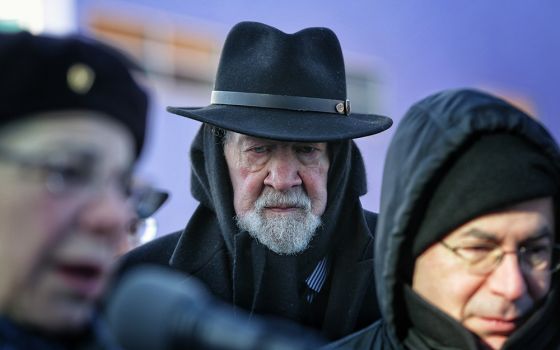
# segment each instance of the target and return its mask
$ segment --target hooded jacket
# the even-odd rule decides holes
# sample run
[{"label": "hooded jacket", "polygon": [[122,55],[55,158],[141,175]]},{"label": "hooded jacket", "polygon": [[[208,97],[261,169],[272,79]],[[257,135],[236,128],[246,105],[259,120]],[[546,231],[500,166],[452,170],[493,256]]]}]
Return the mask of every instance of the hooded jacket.
[{"label": "hooded jacket", "polygon": [[[478,349],[477,337],[456,321],[412,292],[410,278],[414,265],[411,250],[427,201],[433,190],[433,181],[458,151],[475,137],[490,133],[506,133],[518,136],[539,148],[550,160],[560,173],[560,152],[555,141],[540,124],[502,100],[474,90],[451,90],[433,95],[412,106],[401,122],[389,147],[384,170],[380,212],[375,249],[375,275],[378,298],[382,314],[382,320],[355,334],[328,345],[325,349]],[[559,273],[554,273],[552,278],[550,291],[543,303],[520,328],[516,330],[504,345],[503,349],[560,349],[560,296]],[[556,200],[556,243],[560,240],[558,229],[558,200]]]},{"label": "hooded jacket", "polygon": [[[233,192],[221,140],[210,125],[204,125],[198,132],[191,149],[192,174],[191,191],[200,204],[183,231],[160,238],[131,252],[125,257],[124,270],[141,263],[156,263],[169,266],[184,273],[201,279],[214,295],[225,301],[254,314],[279,316],[318,330],[322,336],[328,339],[337,339],[360,329],[379,318],[373,278],[373,233],[377,216],[362,209],[359,197],[366,192],[365,169],[361,155],[354,142],[349,140],[329,143],[330,164],[327,187],[328,196],[326,209],[321,218],[322,222],[308,248],[300,254],[287,256],[275,254],[245,232],[238,230],[234,219]],[[330,265],[325,284],[312,303],[306,301],[306,278],[312,273],[319,262],[327,257]]]}]

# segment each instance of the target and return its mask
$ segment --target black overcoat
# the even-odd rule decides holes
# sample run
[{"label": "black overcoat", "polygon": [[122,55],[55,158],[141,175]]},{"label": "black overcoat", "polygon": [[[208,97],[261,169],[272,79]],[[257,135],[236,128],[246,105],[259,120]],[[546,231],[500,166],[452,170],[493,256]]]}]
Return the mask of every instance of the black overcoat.
[{"label": "black overcoat", "polygon": [[[160,238],[129,253],[123,260],[123,271],[142,263],[154,263],[172,268],[202,280],[213,294],[223,300],[254,314],[279,316],[316,329],[327,339],[337,339],[362,328],[379,318],[373,275],[373,254],[374,232],[377,215],[363,210],[358,196],[365,193],[365,171],[361,156],[353,141],[328,144],[332,162],[329,169],[327,209],[322,217],[322,223],[306,252],[295,256],[279,256],[264,247],[245,232],[240,232],[235,225],[231,186],[220,142],[208,127],[202,127],[190,151],[193,164],[192,193],[201,202],[184,230]],[[305,278],[309,276],[319,261],[327,256],[331,262],[326,284],[312,304],[305,301]]]}]

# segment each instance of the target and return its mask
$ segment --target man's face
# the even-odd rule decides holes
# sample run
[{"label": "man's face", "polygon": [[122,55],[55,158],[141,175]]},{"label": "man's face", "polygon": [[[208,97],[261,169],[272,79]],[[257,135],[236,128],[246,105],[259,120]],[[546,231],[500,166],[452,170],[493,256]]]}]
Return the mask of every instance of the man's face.
[{"label": "man's face", "polygon": [[239,226],[247,231],[270,249],[280,254],[294,254],[305,250],[316,229],[320,224],[320,216],[324,213],[327,203],[327,175],[329,167],[329,158],[326,143],[284,142],[258,138],[231,132],[227,132],[224,151],[234,194],[234,206]]},{"label": "man's face", "polygon": [[[537,267],[531,268],[526,262],[518,260],[518,255],[510,253],[525,249],[534,253],[541,251],[548,252],[554,244],[555,220],[553,214],[553,206],[550,197],[520,203],[498,212],[478,217],[457,228],[440,241],[423,252],[416,260],[413,278],[413,289],[421,296],[458,321],[465,327],[479,336],[486,345],[493,349],[499,349],[531,312],[532,308],[548,293],[550,286],[550,271],[540,271]],[[458,253],[476,257],[498,247],[507,253],[495,268],[482,273],[443,245],[442,241],[449,247],[464,247]]]},{"label": "man's face", "polygon": [[83,112],[74,112],[72,117],[45,115],[27,120],[2,131],[0,139],[0,277],[0,314],[7,316],[19,323],[31,325],[52,332],[71,332],[82,328],[90,319],[96,302],[105,287],[114,264],[116,251],[124,236],[129,212],[122,183],[129,171],[134,155],[134,144],[130,133],[116,122]]}]

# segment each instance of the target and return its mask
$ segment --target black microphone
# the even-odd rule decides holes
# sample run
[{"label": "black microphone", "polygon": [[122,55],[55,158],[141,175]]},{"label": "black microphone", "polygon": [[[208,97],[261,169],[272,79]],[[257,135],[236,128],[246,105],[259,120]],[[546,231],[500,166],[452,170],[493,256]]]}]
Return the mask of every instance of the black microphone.
[{"label": "black microphone", "polygon": [[303,329],[286,321],[254,317],[250,319],[246,312],[239,310],[233,311],[231,307],[213,298],[198,280],[165,269],[154,267],[142,267],[131,271],[123,277],[107,304],[106,315],[110,327],[117,340],[125,349],[138,350],[209,349],[220,350],[306,350],[319,348],[322,343],[314,332]]}]

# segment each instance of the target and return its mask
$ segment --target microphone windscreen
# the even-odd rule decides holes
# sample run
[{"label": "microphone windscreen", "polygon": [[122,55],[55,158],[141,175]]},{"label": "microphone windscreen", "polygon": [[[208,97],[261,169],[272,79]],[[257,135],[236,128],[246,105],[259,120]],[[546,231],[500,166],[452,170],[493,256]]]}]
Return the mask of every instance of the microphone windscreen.
[{"label": "microphone windscreen", "polygon": [[117,340],[124,348],[138,350],[171,349],[173,345],[174,316],[182,312],[191,314],[193,318],[210,302],[209,297],[201,283],[192,278],[188,278],[162,268],[146,266],[132,270],[124,276],[109,300],[106,311],[107,320],[112,331]]}]

